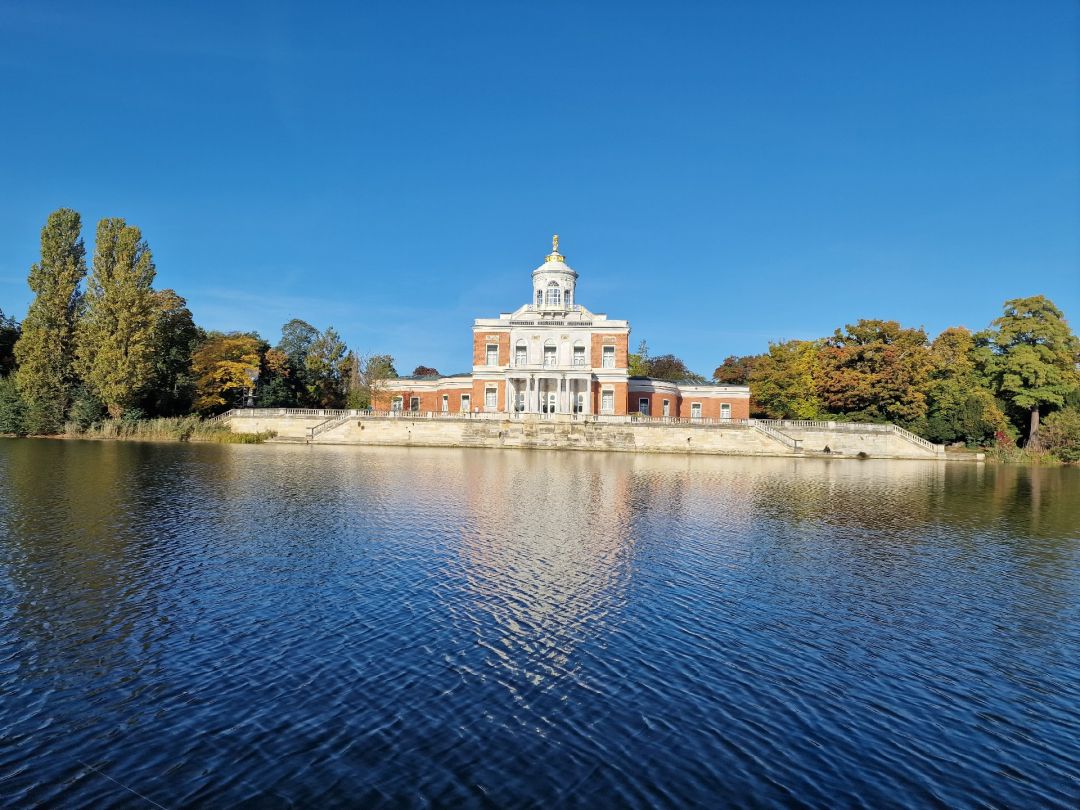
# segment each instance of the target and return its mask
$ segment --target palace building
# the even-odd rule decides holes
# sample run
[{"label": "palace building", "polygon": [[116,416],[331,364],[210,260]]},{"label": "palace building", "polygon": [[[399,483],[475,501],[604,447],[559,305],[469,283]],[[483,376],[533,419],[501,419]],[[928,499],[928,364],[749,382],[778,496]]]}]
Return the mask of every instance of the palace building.
[{"label": "palace building", "polygon": [[638,415],[659,418],[714,419],[747,419],[749,415],[749,387],[743,386],[695,384],[629,376],[628,364],[630,323],[593,312],[577,302],[577,274],[558,251],[558,236],[554,236],[552,251],[531,274],[532,292],[529,302],[511,313],[492,318],[477,318],[473,326],[473,365],[471,374],[425,378],[398,378],[388,381],[375,402],[376,409],[404,412],[505,414],[510,418],[520,414],[569,415],[577,417]]}]

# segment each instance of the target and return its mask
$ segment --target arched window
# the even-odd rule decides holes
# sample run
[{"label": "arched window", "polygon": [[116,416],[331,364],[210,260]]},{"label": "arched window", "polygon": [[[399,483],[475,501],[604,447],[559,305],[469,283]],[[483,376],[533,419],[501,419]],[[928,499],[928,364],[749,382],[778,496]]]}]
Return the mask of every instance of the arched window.
[{"label": "arched window", "polygon": [[556,282],[552,281],[548,285],[546,292],[546,300],[545,302],[547,306],[561,306],[561,290]]},{"label": "arched window", "polygon": [[553,367],[557,365],[557,348],[554,341],[550,339],[545,342],[544,349],[543,365],[546,367]]}]

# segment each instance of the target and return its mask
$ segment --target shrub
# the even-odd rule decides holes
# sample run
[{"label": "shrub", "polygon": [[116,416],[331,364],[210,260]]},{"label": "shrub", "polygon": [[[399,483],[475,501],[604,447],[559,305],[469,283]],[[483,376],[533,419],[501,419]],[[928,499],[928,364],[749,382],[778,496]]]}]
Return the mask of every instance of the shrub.
[{"label": "shrub", "polygon": [[1041,440],[1044,447],[1062,461],[1073,463],[1080,462],[1080,408],[1068,407],[1050,414],[1045,420],[1041,432]]}]

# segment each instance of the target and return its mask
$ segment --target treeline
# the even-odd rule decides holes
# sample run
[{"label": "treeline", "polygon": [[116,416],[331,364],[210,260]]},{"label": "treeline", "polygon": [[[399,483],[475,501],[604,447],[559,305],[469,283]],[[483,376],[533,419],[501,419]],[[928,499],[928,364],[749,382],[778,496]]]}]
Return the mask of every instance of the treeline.
[{"label": "treeline", "polygon": [[196,325],[184,299],[171,289],[154,290],[156,270],[151,250],[139,229],[116,217],[99,221],[89,273],[79,214],[67,208],[51,213],[41,233],[41,259],[31,267],[28,282],[35,296],[21,325],[0,311],[0,433],[44,435],[84,430],[107,419],[129,421],[192,414],[208,415],[251,402],[268,407],[367,407],[380,382],[396,375],[390,355],[361,356],[348,348],[332,326],[321,331],[297,318],[284,325],[280,340],[273,347],[256,333],[208,331]]},{"label": "treeline", "polygon": [[922,328],[905,328],[895,321],[861,320],[818,340],[791,340],[770,344],[767,354],[727,357],[712,375],[715,383],[750,384],[752,413],[762,417],[792,419],[839,419],[894,422],[936,442],[1007,449],[1019,440],[1028,451],[1049,450],[1064,460],[1080,461],[1080,342],[1060,311],[1047,297],[1036,296],[1005,301],[1003,314],[976,334],[961,326],[947,329],[931,341]]}]

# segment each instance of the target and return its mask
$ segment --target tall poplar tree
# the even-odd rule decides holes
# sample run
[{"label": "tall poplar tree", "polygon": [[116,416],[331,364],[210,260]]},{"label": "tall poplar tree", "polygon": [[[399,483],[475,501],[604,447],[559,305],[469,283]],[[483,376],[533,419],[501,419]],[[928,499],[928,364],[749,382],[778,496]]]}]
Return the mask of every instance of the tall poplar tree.
[{"label": "tall poplar tree", "polygon": [[100,220],[97,230],[92,272],[85,299],[85,312],[79,324],[76,367],[88,387],[106,406],[111,417],[117,418],[137,403],[154,378],[153,354],[155,345],[157,308],[155,295],[151,286],[156,273],[151,252],[139,229],[117,217]]},{"label": "tall poplar tree", "polygon": [[27,409],[26,420],[28,431],[38,433],[55,433],[62,426],[76,380],[74,369],[76,323],[80,302],[80,283],[86,275],[85,248],[81,235],[81,219],[79,213],[63,207],[50,214],[41,232],[41,260],[30,268],[28,283],[35,297],[23,322],[21,336],[15,346],[15,357],[18,364],[16,384]]}]

